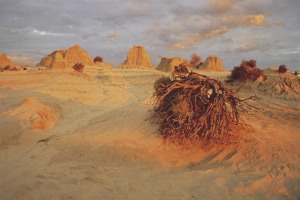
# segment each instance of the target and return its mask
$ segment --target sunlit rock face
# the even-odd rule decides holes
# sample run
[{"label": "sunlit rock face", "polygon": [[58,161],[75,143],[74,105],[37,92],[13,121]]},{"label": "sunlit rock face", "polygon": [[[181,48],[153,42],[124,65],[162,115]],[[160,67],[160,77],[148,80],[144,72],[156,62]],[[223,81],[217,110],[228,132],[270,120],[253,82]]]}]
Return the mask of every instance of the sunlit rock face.
[{"label": "sunlit rock face", "polygon": [[1,54],[0,57],[0,67],[11,66],[13,66],[13,62],[8,58],[6,54]]},{"label": "sunlit rock face", "polygon": [[94,63],[92,59],[88,53],[78,45],[75,45],[65,50],[54,51],[54,52],[47,56],[41,59],[40,63],[37,64],[37,67],[44,67],[48,69],[70,69],[77,63],[81,63],[86,66],[94,66]]},{"label": "sunlit rock face", "polygon": [[188,62],[187,61],[179,57],[175,57],[169,58],[163,57],[160,62],[157,68],[156,69],[161,71],[168,72],[173,72],[175,68],[175,66],[180,66],[178,65],[184,62]]},{"label": "sunlit rock face", "polygon": [[151,63],[150,58],[150,57],[147,53],[145,48],[142,46],[133,46],[129,51],[127,56],[127,60],[121,65],[121,69],[129,69],[133,68],[144,69],[152,69],[154,68]]},{"label": "sunlit rock face", "polygon": [[222,63],[221,59],[215,56],[209,56],[201,66],[200,64],[200,68],[201,70],[214,71],[225,71],[225,70]]}]

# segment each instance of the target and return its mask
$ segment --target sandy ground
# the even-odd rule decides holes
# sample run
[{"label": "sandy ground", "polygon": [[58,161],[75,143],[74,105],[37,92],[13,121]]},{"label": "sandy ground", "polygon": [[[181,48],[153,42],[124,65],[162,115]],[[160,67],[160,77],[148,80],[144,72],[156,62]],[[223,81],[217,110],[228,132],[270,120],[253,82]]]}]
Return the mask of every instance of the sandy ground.
[{"label": "sandy ground", "polygon": [[[161,139],[156,134],[157,126],[149,120],[149,111],[152,107],[151,102],[153,83],[162,73],[155,71],[125,70],[116,70],[102,71],[94,70],[81,75],[70,72],[47,71],[17,72],[4,72],[0,74],[0,199],[130,199],[300,199],[300,101],[273,97],[257,91],[257,95],[261,97],[265,108],[246,120],[253,128],[252,132],[247,130],[240,132],[240,143],[224,146],[216,146],[211,149],[202,149],[196,146],[187,148],[162,143]],[[205,73],[209,76],[223,80],[229,73]],[[241,91],[240,96],[252,96],[256,91],[246,89]]]}]

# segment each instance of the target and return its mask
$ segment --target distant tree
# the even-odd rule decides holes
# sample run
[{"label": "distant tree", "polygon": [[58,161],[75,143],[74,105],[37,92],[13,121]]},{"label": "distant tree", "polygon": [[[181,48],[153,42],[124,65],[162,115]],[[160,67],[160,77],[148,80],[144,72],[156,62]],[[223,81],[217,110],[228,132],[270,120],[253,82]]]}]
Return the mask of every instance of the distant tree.
[{"label": "distant tree", "polygon": [[286,65],[282,64],[284,65],[280,65],[278,71],[280,73],[286,73],[288,69],[287,69]]},{"label": "distant tree", "polygon": [[191,66],[195,66],[195,65],[200,63],[201,61],[201,57],[196,54],[192,54],[191,57],[190,64]]},{"label": "distant tree", "polygon": [[86,67],[81,63],[76,63],[72,68],[77,72],[83,72],[83,68]]},{"label": "distant tree", "polygon": [[99,62],[103,62],[103,58],[99,56],[97,56],[93,59],[94,63]]}]

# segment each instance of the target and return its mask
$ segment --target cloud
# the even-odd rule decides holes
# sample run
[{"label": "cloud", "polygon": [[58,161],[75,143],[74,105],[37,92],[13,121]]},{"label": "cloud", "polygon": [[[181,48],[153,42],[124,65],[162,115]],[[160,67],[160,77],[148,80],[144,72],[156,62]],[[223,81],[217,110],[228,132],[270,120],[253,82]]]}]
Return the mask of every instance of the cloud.
[{"label": "cloud", "polygon": [[221,0],[223,1],[217,0],[209,0],[208,2],[209,4],[210,12],[216,13],[214,12],[221,13],[222,13],[230,10],[233,5],[238,1],[234,0]]},{"label": "cloud", "polygon": [[285,26],[287,24],[285,22],[281,21],[277,21],[273,22],[273,25],[278,26]]},{"label": "cloud", "polygon": [[44,31],[36,30],[38,29],[34,29],[33,28],[32,33],[39,36],[72,36],[75,34],[63,33],[56,33]]},{"label": "cloud", "polygon": [[227,28],[223,27],[220,28],[210,29],[202,31],[203,32],[193,33],[186,33],[181,41],[170,45],[169,48],[172,49],[189,49],[191,48],[199,43],[221,35],[227,32]]},{"label": "cloud", "polygon": [[113,31],[113,32],[108,33],[105,37],[108,41],[114,41],[118,39],[120,35],[118,32]]},{"label": "cloud", "polygon": [[260,14],[261,15],[247,15],[243,16],[233,15],[216,17],[209,20],[203,20],[201,24],[201,20],[197,23],[192,23],[188,26],[184,26],[189,28],[187,29],[183,29],[181,34],[182,38],[180,41],[176,41],[172,44],[169,45],[169,48],[174,49],[188,49],[204,41],[221,36],[229,32],[234,29],[241,27],[260,26],[265,26],[266,24],[265,20],[265,16]]},{"label": "cloud", "polygon": [[15,56],[9,55],[8,57],[10,58],[15,65],[22,65],[20,66],[24,65],[35,66],[37,62],[38,61],[36,61],[29,57],[23,56]]},{"label": "cloud", "polygon": [[226,25],[227,26],[236,27],[243,26],[247,27],[248,26],[265,26],[266,24],[265,16],[263,14],[259,14],[257,15],[231,15],[223,16],[221,17],[222,23]]}]

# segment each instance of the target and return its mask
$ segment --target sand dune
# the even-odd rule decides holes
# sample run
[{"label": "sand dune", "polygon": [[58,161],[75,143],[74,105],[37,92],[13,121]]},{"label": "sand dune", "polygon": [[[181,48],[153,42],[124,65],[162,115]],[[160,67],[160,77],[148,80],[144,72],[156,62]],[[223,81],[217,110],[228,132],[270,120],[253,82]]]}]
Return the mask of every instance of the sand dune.
[{"label": "sand dune", "polygon": [[[183,147],[170,144],[163,144],[161,138],[156,135],[157,125],[151,123],[149,111],[152,107],[151,102],[154,81],[164,73],[152,70],[120,70],[115,69],[104,71],[88,71],[82,75],[71,72],[44,71],[30,72],[0,73],[0,199],[300,199],[300,150],[299,146],[300,136],[300,112],[299,101],[273,97],[270,94],[245,88],[240,91],[240,96],[249,96],[256,92],[262,99],[264,110],[246,118],[246,122],[252,126],[239,133],[240,137],[236,143],[229,145],[219,145],[206,150],[198,146]],[[47,129],[37,129],[22,125],[21,121],[33,119],[40,110],[43,114],[39,117],[47,123]],[[229,72],[205,72],[210,76],[223,80]]]}]

